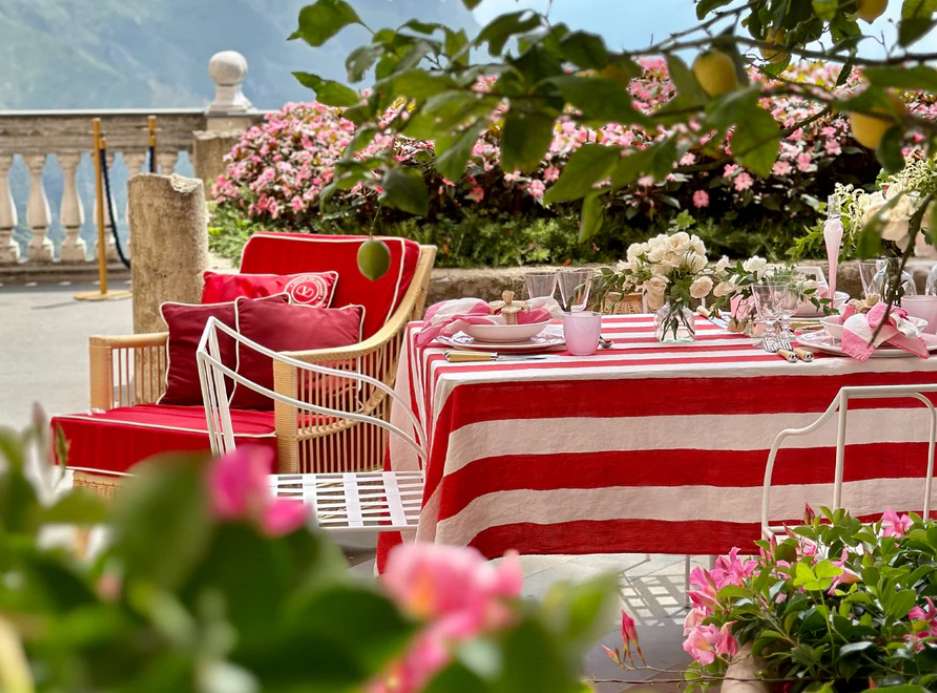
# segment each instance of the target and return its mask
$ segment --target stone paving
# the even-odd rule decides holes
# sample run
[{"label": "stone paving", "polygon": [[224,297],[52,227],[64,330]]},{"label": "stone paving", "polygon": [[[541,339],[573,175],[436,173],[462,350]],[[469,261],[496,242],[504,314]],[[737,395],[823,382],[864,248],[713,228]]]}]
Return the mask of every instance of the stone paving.
[{"label": "stone paving", "polygon": [[[87,337],[93,334],[127,334],[131,333],[131,301],[81,302],[72,299],[75,292],[96,289],[94,285],[62,285],[55,283],[0,285],[0,425],[22,427],[29,419],[32,402],[39,401],[50,415],[88,409],[88,366]],[[577,556],[524,556],[525,596],[540,597],[557,581],[580,581],[609,571],[619,575],[621,605],[635,617],[643,648],[650,665],[659,670],[679,669],[690,661],[681,648],[684,607],[684,559],[680,556],[608,555]],[[648,680],[649,672],[621,672],[596,645],[587,658],[587,672],[597,679],[624,679],[635,682]],[[373,553],[353,554],[354,571],[366,575],[373,574]],[[612,647],[619,643],[617,621],[608,623],[608,633],[600,643]],[[597,686],[599,693],[615,693],[626,686],[619,683],[602,683]],[[683,686],[652,682],[656,690],[680,691]],[[127,289],[127,282],[119,282],[113,289]],[[677,678],[678,674],[660,674],[657,678]]]}]

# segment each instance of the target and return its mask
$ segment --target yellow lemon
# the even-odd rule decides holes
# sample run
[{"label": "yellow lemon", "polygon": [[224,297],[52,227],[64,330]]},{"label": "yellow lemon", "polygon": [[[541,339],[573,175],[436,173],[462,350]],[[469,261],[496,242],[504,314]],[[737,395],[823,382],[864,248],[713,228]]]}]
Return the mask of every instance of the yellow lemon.
[{"label": "yellow lemon", "polygon": [[359,269],[364,276],[373,281],[378,279],[386,274],[390,265],[390,252],[388,246],[382,241],[370,239],[361,245],[357,254],[357,262]]},{"label": "yellow lemon", "polygon": [[861,19],[869,23],[875,22],[874,20],[883,15],[887,8],[888,0],[858,0],[857,5],[857,10],[855,14],[856,18]]},{"label": "yellow lemon", "polygon": [[781,48],[784,43],[785,30],[783,27],[775,31],[768,29],[765,37],[765,41],[775,44],[778,48],[759,47],[759,51],[762,58],[772,64],[778,64],[786,61],[791,57],[789,53]]},{"label": "yellow lemon", "polygon": [[[849,113],[852,135],[861,145],[873,150],[877,148],[884,134],[897,123],[894,114],[884,109],[873,109],[874,112],[882,113],[887,119],[878,118],[874,116],[865,114],[853,112]],[[896,96],[890,94],[889,98],[898,114],[902,115],[907,111],[904,102]]]},{"label": "yellow lemon", "polygon": [[738,85],[736,70],[734,63],[729,55],[717,50],[710,50],[697,56],[692,67],[693,73],[702,88],[707,95],[714,97],[734,91]]}]

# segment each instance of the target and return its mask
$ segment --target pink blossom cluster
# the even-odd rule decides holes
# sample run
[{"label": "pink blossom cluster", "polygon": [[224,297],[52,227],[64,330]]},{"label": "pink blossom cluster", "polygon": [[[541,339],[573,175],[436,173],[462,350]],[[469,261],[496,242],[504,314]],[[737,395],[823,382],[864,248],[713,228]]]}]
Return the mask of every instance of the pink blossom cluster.
[{"label": "pink blossom cluster", "polygon": [[[239,206],[247,216],[292,227],[320,215],[319,202],[323,189],[333,181],[336,166],[355,134],[355,125],[342,117],[340,110],[315,103],[290,103],[247,132],[226,158],[227,169],[212,188],[216,201]],[[699,209],[711,207],[714,187],[731,206],[760,204],[770,197],[773,208],[784,209],[786,201],[804,194],[819,172],[843,155],[865,153],[850,139],[848,118],[844,114],[824,115],[807,126],[791,130],[798,121],[817,115],[822,106],[803,97],[777,96],[761,100],[785,132],[771,177],[763,179],[733,163],[715,172],[680,173],[679,168],[659,185],[649,178],[639,181],[638,189],[619,195],[617,201],[627,206],[657,207],[679,185],[687,204]],[[498,108],[492,115],[492,124],[477,140],[465,175],[458,181],[449,181],[432,172],[427,173],[435,207],[485,205],[509,208],[503,201],[519,199],[541,205],[544,192],[558,179],[571,155],[587,142],[641,149],[659,140],[690,131],[698,134],[701,126],[696,122],[649,130],[637,125],[608,124],[598,129],[577,124],[571,114],[556,125],[553,140],[540,166],[529,174],[500,169],[499,118],[503,111]],[[676,94],[663,58],[642,59],[643,77],[628,83],[635,107],[650,114]],[[416,164],[426,160],[419,152],[432,149],[433,143],[379,132],[354,157],[361,162],[391,148],[397,161]],[[858,88],[859,76],[853,73],[843,87],[834,87],[840,67],[802,62],[787,69],[782,78],[825,91],[848,93]],[[378,180],[375,172],[372,184],[337,191],[334,201],[364,213],[373,209]],[[731,135],[714,150],[705,133],[694,147],[683,155],[677,166],[686,167],[711,161],[715,152],[731,153]],[[910,112],[926,118],[937,118],[937,104],[932,97],[911,92],[907,97]],[[399,113],[390,110],[384,122]],[[906,154],[912,156],[918,151],[909,147]]]},{"label": "pink blossom cluster", "polygon": [[431,678],[451,661],[453,650],[461,643],[512,625],[515,612],[510,603],[520,595],[523,577],[517,553],[508,553],[496,568],[475,549],[422,543],[399,545],[390,554],[383,579],[386,591],[405,613],[424,624],[408,651],[371,683],[369,690],[373,693],[408,693],[421,690]]}]

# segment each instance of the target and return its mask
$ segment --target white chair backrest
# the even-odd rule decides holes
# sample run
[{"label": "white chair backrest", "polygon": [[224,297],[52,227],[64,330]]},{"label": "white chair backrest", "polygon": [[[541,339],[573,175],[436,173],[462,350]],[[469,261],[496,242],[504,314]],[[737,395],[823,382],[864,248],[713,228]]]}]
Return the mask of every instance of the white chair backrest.
[{"label": "white chair backrest", "polygon": [[770,508],[770,489],[776,457],[782,443],[787,437],[807,435],[819,429],[837,413],[837,436],[832,509],[842,508],[842,493],[846,436],[846,427],[849,401],[856,399],[885,399],[910,398],[920,401],[928,410],[929,420],[928,452],[924,487],[923,516],[926,520],[929,516],[934,468],[935,446],[937,439],[937,412],[932,402],[926,397],[925,393],[937,393],[937,385],[912,384],[908,385],[858,386],[843,387],[828,408],[818,419],[808,426],[783,430],[776,437],[770,450],[764,477],[761,526],[763,536],[768,539],[774,530],[769,526]]},{"label": "white chair backrest", "polygon": [[[294,407],[299,411],[339,419],[345,419],[376,426],[398,436],[415,451],[423,468],[427,458],[425,432],[417,417],[394,390],[383,382],[363,374],[300,361],[264,347],[244,337],[215,318],[209,318],[197,350],[197,359],[212,453],[218,455],[233,451],[236,447],[232,426],[226,377],[238,384],[273,400]],[[238,348],[249,348],[275,361],[287,363],[302,371],[348,380],[360,384],[364,383],[380,390],[399,403],[403,403],[403,408],[413,426],[413,435],[380,418],[356,411],[345,411],[298,400],[273,391],[249,380],[222,363],[218,341],[219,332],[235,340]]]}]

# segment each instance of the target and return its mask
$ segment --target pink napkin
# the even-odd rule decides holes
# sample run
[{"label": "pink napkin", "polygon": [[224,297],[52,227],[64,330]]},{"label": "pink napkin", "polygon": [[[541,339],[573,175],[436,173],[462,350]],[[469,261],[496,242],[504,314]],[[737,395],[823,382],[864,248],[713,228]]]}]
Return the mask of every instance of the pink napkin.
[{"label": "pink napkin", "polygon": [[928,359],[929,353],[917,327],[909,321],[907,312],[899,307],[893,307],[886,323],[882,326],[873,342],[872,337],[885,315],[887,307],[885,303],[878,303],[867,314],[857,313],[852,306],[847,306],[843,316],[843,327],[842,348],[845,353],[860,361],[866,361],[880,345],[888,344],[920,357]]},{"label": "pink napkin", "polygon": [[[439,336],[453,336],[469,324],[504,324],[504,317],[499,313],[491,315],[489,303],[479,299],[465,298],[436,303],[427,310],[422,328],[417,338],[417,345],[421,347],[428,344]],[[558,318],[563,314],[555,298],[539,297],[525,302],[530,310],[519,312],[516,320],[521,324],[540,322]]]}]

